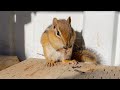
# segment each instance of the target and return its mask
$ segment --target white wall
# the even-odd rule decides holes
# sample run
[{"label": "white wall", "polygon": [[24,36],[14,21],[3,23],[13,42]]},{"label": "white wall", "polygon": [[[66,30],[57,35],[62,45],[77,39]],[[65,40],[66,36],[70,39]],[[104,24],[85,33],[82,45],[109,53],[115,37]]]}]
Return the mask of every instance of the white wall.
[{"label": "white wall", "polygon": [[95,50],[101,55],[103,62],[101,63],[108,65],[114,65],[115,55],[116,39],[117,27],[116,29],[117,20],[116,22],[117,13],[113,11],[87,11],[89,12],[84,12],[84,30],[83,32],[86,45],[86,46]]},{"label": "white wall", "polygon": [[34,58],[43,58],[45,57],[39,54],[43,54],[43,50],[41,45],[40,43],[40,39],[42,34],[47,27],[51,24],[54,17],[58,18],[59,19],[67,19],[70,15],[72,20],[72,25],[75,30],[81,31],[81,30],[83,27],[83,13],[79,12],[73,12],[75,13],[71,12],[37,12],[36,14],[32,13],[31,18],[31,23],[25,25],[25,54],[27,58],[33,57]]}]

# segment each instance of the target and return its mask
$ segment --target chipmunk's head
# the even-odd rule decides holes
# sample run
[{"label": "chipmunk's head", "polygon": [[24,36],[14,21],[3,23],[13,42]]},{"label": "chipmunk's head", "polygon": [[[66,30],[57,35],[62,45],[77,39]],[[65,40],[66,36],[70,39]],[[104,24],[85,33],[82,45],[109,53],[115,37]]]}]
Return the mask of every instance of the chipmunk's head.
[{"label": "chipmunk's head", "polygon": [[57,18],[54,18],[53,20],[52,29],[54,33],[55,38],[52,39],[56,41],[54,42],[55,44],[53,45],[58,45],[60,49],[61,48],[67,49],[72,47],[75,40],[76,35],[74,31],[71,26],[71,17],[67,17],[69,18],[67,20],[63,19],[57,20]]}]

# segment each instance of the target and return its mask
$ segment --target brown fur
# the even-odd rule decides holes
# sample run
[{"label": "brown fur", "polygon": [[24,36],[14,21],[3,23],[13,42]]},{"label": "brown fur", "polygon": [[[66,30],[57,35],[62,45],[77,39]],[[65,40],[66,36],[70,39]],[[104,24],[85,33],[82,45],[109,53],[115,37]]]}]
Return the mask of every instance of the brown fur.
[{"label": "brown fur", "polygon": [[[87,49],[85,49],[84,45],[80,45],[83,43],[76,41],[79,39],[77,38],[76,37],[76,33],[72,27],[71,26],[71,19],[70,16],[67,20],[63,19],[57,20],[55,17],[53,20],[53,24],[46,29],[46,30],[42,35],[41,39],[41,43],[43,47],[44,54],[47,61],[47,63],[48,65],[53,66],[54,65],[56,61],[63,61],[63,62],[67,61],[67,63],[71,59],[75,59],[77,61],[84,62],[88,62],[97,63],[97,55],[91,51]],[[60,35],[60,37],[56,35],[57,30],[59,31]],[[68,48],[66,49],[62,48],[64,47]],[[69,46],[73,45],[72,46],[72,47]]]}]

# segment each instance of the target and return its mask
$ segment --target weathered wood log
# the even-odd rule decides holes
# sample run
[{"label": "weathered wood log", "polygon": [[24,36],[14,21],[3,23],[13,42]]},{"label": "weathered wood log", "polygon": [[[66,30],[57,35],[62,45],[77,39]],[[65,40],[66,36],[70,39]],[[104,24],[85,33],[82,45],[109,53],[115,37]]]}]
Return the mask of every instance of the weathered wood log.
[{"label": "weathered wood log", "polygon": [[76,65],[72,65],[66,64],[68,65],[64,65],[60,63],[59,64],[59,65],[52,67],[46,67],[45,64],[45,60],[35,59],[34,58],[32,59],[33,58],[26,60],[12,66],[11,66],[8,68],[1,71],[0,72],[0,79],[119,79],[120,77],[120,67],[111,66],[99,65],[94,65],[90,64],[80,63]]},{"label": "weathered wood log", "polygon": [[4,56],[0,55],[0,70],[2,70],[11,66],[20,62],[18,58],[16,57],[18,56]]}]

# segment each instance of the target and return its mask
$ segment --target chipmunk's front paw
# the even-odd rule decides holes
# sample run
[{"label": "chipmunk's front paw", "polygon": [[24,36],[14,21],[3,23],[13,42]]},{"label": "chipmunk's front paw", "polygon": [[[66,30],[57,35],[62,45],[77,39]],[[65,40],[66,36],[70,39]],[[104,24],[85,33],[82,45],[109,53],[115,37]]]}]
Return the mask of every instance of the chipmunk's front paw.
[{"label": "chipmunk's front paw", "polygon": [[74,65],[78,64],[78,61],[74,60],[73,59],[70,63],[70,64],[74,64]]},{"label": "chipmunk's front paw", "polygon": [[56,61],[50,60],[51,61],[47,61],[46,66],[51,67],[55,66],[56,65],[57,65]]},{"label": "chipmunk's front paw", "polygon": [[75,65],[79,63],[75,60],[62,60],[62,63],[65,64],[72,64]]}]

